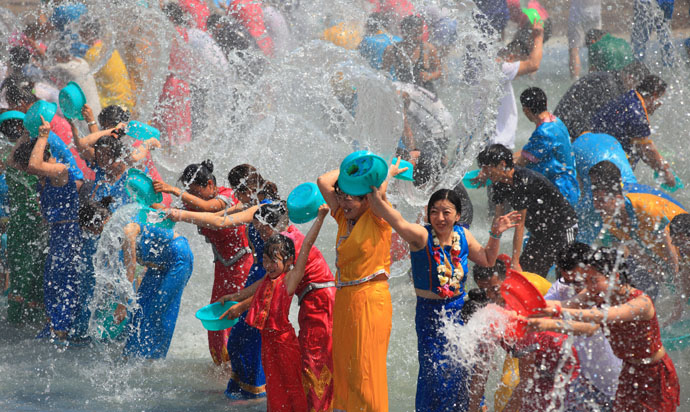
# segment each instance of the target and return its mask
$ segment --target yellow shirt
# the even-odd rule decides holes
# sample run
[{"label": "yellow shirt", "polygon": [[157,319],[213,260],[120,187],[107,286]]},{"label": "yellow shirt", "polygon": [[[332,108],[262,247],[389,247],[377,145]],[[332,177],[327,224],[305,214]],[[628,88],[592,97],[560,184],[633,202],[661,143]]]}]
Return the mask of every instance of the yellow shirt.
[{"label": "yellow shirt", "polygon": [[[135,103],[131,80],[126,67],[118,51],[114,50],[110,58],[105,64],[94,76],[99,92],[101,107],[105,108],[110,105],[119,105],[125,107],[131,112],[134,108]],[[92,46],[86,53],[85,58],[90,65],[94,65],[100,57],[103,48],[103,44],[100,40]]]},{"label": "yellow shirt", "polygon": [[391,262],[390,256],[392,228],[386,221],[374,215],[369,208],[357,221],[348,235],[348,221],[345,217],[342,209],[338,209],[333,216],[338,224],[337,243],[336,249],[337,253],[336,265],[337,269],[336,281],[338,286],[347,286],[362,283],[373,278],[382,273],[389,274]]}]

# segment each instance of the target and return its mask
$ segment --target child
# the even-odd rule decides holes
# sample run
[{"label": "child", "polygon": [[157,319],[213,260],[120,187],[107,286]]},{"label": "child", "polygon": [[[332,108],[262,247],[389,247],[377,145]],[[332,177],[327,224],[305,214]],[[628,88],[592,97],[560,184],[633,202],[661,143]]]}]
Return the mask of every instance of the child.
[{"label": "child", "polygon": [[305,272],[308,256],[329,210],[328,205],[321,205],[317,218],[306,236],[297,260],[293,266],[295,250],[292,240],[283,235],[274,235],[265,244],[263,264],[267,274],[251,302],[251,306],[247,318],[247,323],[261,331],[262,341],[262,360],[266,376],[268,411],[288,411],[301,412],[307,410],[306,398],[302,387],[299,344],[293,328],[288,319],[290,304],[294,293]]},{"label": "child", "polygon": [[[245,284],[253,261],[244,226],[219,229],[199,228],[199,233],[205,237],[207,242],[211,244],[214,257],[214,282],[212,291],[211,302],[215,302],[222,296],[239,291]],[[216,179],[213,173],[213,164],[209,159],[199,164],[190,164],[184,170],[180,178],[185,190],[170,185],[160,180],[154,181],[154,189],[158,192],[169,193],[181,199],[186,209],[201,212],[218,212],[238,204],[232,189],[216,185]],[[227,343],[230,329],[220,331],[208,331],[209,350],[213,360],[218,365],[229,361],[229,356],[227,350]]]},{"label": "child", "polygon": [[613,411],[626,411],[650,410],[666,412],[674,412],[679,404],[679,383],[673,362],[663,347],[656,311],[651,299],[640,290],[628,284],[626,266],[616,249],[600,248],[587,259],[584,273],[586,288],[573,298],[563,302],[549,301],[544,313],[557,317],[564,314],[574,321],[566,321],[557,319],[535,318],[529,320],[529,328],[535,330],[546,330],[591,335],[603,327],[607,328],[609,341],[615,355],[623,361]]}]

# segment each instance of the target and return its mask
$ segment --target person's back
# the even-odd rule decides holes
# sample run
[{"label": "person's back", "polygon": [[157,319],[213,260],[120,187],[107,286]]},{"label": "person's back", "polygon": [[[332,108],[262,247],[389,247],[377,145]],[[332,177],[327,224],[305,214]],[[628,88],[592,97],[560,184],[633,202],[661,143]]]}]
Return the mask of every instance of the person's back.
[{"label": "person's back", "polygon": [[553,113],[565,124],[573,141],[586,131],[590,130],[590,120],[593,114],[600,108],[625,92],[625,90],[618,73],[606,72],[592,72],[582,77],[569,88],[560,100]]},{"label": "person's back", "polygon": [[591,121],[592,132],[600,133],[604,133],[615,137],[621,144],[626,153],[631,156],[633,148],[633,139],[643,138],[647,137],[651,134],[651,130],[646,108],[640,95],[634,90],[630,90],[602,107],[592,116]]}]

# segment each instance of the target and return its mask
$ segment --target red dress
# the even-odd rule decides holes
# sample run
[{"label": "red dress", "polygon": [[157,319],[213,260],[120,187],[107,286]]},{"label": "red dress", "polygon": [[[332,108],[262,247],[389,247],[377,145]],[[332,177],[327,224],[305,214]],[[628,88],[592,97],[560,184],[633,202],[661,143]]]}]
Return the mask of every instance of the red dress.
[{"label": "red dress", "polygon": [[[525,379],[531,384],[522,400],[520,408],[520,412],[531,411],[538,412],[548,410],[550,405],[556,406],[556,411],[563,406],[563,398],[567,392],[567,385],[579,375],[579,362],[576,351],[573,346],[570,352],[564,350],[563,345],[569,339],[567,335],[554,332],[537,332],[528,334],[507,348],[511,354],[522,362],[533,362],[534,366],[535,376],[520,376],[521,382]],[[560,399],[554,399],[553,395],[559,395],[553,390],[557,383],[561,385],[567,378],[566,388]]]},{"label": "red dress", "polygon": [[[654,317],[649,320],[609,323],[607,324],[610,334],[608,338],[614,354],[623,361],[614,407],[615,411],[635,412],[640,411],[670,412],[675,411],[679,405],[679,382],[673,362],[667,354],[658,361],[651,364],[640,364],[642,360],[650,358],[663,347],[661,340],[658,320],[655,313]],[[639,290],[634,290],[630,295],[630,301],[644,294]]]},{"label": "red dress", "polygon": [[[159,99],[156,116],[153,123],[161,132],[170,145],[178,145],[187,143],[191,141],[191,114],[190,89],[188,83],[182,78],[188,78],[190,71],[186,63],[189,57],[179,43],[179,39],[174,38],[171,45],[170,60],[168,68],[170,72],[164,84],[162,93]],[[185,29],[177,27],[177,31],[186,43],[189,39]]]},{"label": "red dress", "polygon": [[266,31],[263,14],[263,10],[260,3],[253,0],[233,0],[230,5],[228,13],[245,27],[249,33],[256,42],[258,46],[267,57],[272,57],[274,53],[274,46],[273,41]]},{"label": "red dress", "polygon": [[[211,245],[213,249],[215,269],[214,274],[214,282],[211,299],[211,303],[216,301],[222,296],[236,292],[243,288],[253,263],[253,259],[246,234],[246,230],[244,226],[216,230],[207,228],[200,228],[199,231]],[[227,343],[230,333],[230,329],[219,331],[208,331],[209,349],[214,362],[218,364],[229,361],[229,356],[227,350]],[[218,198],[228,206],[234,206],[237,202],[233,194],[232,189],[218,186]]]},{"label": "red dress", "polygon": [[196,27],[197,28],[203,31],[206,31],[206,24],[207,20],[210,15],[209,9],[207,5],[204,1],[200,0],[178,0],[178,3],[185,12],[192,17],[193,20]]},{"label": "red dress", "polygon": [[[334,277],[320,251],[314,245],[310,251],[304,277],[296,289],[296,294],[300,300],[300,307],[298,319],[300,328],[299,335],[299,343],[301,351],[302,369],[302,380],[307,397],[308,411],[327,411],[331,409],[333,390],[332,328],[333,322],[332,314],[335,296],[335,288]],[[295,247],[296,255],[299,255],[305,236],[292,224],[283,234],[293,240]]]},{"label": "red dress", "polygon": [[300,371],[301,365],[299,344],[293,328],[288,318],[292,295],[288,295],[284,281],[285,273],[271,280],[267,275],[257,290],[246,318],[246,323],[260,330],[262,339],[261,358],[266,378],[267,408],[269,412],[283,411],[288,412],[303,412],[308,411],[307,404]]},{"label": "red dress", "polygon": [[82,171],[86,180],[95,180],[95,172],[88,167],[85,162],[80,156],[76,148],[72,143],[73,136],[71,127],[69,123],[66,119],[56,114],[50,122],[51,130],[63,141],[70,151],[74,158],[78,168]]}]

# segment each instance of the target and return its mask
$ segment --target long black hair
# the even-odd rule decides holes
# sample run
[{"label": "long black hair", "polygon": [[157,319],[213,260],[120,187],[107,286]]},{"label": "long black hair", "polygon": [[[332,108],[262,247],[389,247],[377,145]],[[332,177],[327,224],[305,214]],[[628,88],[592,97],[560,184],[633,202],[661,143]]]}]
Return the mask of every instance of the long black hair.
[{"label": "long black hair", "polygon": [[281,234],[275,234],[266,241],[264,247],[264,254],[270,257],[279,257],[284,262],[294,258],[296,254],[294,243],[289,237]]},{"label": "long black hair", "polygon": [[617,274],[619,274],[619,283],[626,285],[630,285],[628,277],[628,266],[622,252],[615,248],[601,247],[589,255],[586,264],[587,264],[610,279]]}]

